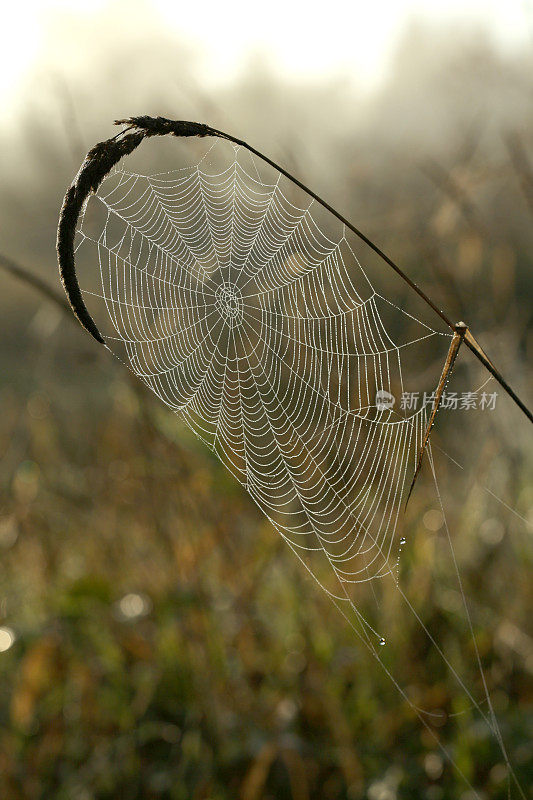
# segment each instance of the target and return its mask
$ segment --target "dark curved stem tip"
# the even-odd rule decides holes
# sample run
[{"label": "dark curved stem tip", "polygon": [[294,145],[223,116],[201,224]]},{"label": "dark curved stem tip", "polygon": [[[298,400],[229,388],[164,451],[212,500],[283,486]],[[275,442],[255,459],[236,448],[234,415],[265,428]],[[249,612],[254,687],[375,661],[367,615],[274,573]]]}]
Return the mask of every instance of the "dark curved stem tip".
[{"label": "dark curved stem tip", "polygon": [[79,217],[85,202],[91,193],[95,193],[104,178],[118,161],[125,155],[129,154],[139,145],[143,138],[143,133],[136,132],[125,135],[119,139],[112,139],[99,143],[89,151],[75,179],[65,195],[60,214],[57,235],[57,249],[60,277],[72,310],[82,325],[99,343],[106,344],[104,339],[87,309],[80,289],[76,273],[74,250],[74,238]]},{"label": "dark curved stem tip", "polygon": [[116,125],[126,125],[143,133],[146,137],[153,136],[172,135],[177,137],[181,137],[218,135],[217,131],[206,124],[187,121],[175,121],[160,116],[155,118],[147,116],[137,116],[114,121]]}]

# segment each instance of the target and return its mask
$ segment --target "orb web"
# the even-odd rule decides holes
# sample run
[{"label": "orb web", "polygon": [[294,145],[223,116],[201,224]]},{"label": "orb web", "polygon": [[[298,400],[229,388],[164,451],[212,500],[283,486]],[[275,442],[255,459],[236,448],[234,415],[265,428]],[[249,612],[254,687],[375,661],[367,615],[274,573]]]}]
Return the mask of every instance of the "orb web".
[{"label": "orb web", "polygon": [[[151,176],[119,169],[107,178],[89,204],[98,203],[101,217],[88,223],[88,209],[80,221],[77,259],[89,247],[99,266],[99,282],[91,288],[81,285],[88,302],[100,301],[105,307],[104,337],[134,372],[213,449],[289,544],[301,555],[318,553],[329,569],[320,580],[338,600],[346,600],[345,585],[389,575],[400,545],[395,535],[406,482],[412,476],[425,422],[425,407],[410,415],[402,414],[396,401],[403,389],[403,360],[405,352],[438,332],[402,311],[375,290],[343,228],[327,231],[313,203],[301,203],[280,180],[261,176],[253,159],[244,160],[239,148],[231,147],[230,162],[218,171],[203,164]],[[388,332],[387,316],[407,316],[409,336],[401,341]]]}]

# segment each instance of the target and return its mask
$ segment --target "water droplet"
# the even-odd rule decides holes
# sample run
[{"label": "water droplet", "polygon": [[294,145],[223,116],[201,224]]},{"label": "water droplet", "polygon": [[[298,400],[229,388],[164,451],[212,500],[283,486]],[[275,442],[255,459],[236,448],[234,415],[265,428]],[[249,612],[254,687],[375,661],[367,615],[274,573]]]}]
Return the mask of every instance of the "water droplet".
[{"label": "water droplet", "polygon": [[400,540],[400,545],[402,545],[402,546],[406,544],[406,538],[404,537],[403,536]]},{"label": "water droplet", "polygon": [[386,643],[386,641],[384,637],[380,638],[379,643],[380,646],[384,646]]}]

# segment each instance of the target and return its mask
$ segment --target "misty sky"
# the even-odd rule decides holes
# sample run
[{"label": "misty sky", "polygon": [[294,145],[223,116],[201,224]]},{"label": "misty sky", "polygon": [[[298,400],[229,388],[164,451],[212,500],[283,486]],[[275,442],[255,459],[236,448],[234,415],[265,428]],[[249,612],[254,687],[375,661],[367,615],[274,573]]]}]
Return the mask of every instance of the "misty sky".
[{"label": "misty sky", "polygon": [[[414,18],[481,22],[503,47],[528,46],[532,40],[533,12],[530,0],[387,0],[371,3],[354,0],[329,0],[318,13],[309,2],[278,0],[251,4],[242,0],[178,3],[173,0],[80,0],[27,0],[3,8],[3,45],[0,51],[0,101],[6,105],[15,96],[25,73],[39,65],[61,59],[63,51],[60,30],[65,19],[75,17],[77,26],[104,13],[106,6],[113,5],[133,10],[132,23],[142,32],[143,18],[174,32],[183,40],[189,42],[199,56],[200,78],[205,81],[226,80],[236,73],[253,53],[257,53],[275,69],[293,78],[317,79],[344,72],[362,85],[371,86],[378,81],[405,26]],[[73,59],[84,60],[84,48],[76,50],[75,42],[70,44],[62,63]],[[117,24],[113,35],[121,37],[121,25]]]}]

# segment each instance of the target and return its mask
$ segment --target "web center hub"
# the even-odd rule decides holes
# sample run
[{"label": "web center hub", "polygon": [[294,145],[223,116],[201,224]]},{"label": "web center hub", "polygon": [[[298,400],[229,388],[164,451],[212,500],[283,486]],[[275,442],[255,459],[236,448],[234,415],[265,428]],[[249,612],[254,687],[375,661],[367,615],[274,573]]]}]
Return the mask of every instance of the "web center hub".
[{"label": "web center hub", "polygon": [[241,291],[235,284],[229,282],[225,282],[216,289],[215,296],[216,306],[220,314],[229,326],[233,327],[237,325],[242,321],[243,311],[243,301]]}]

